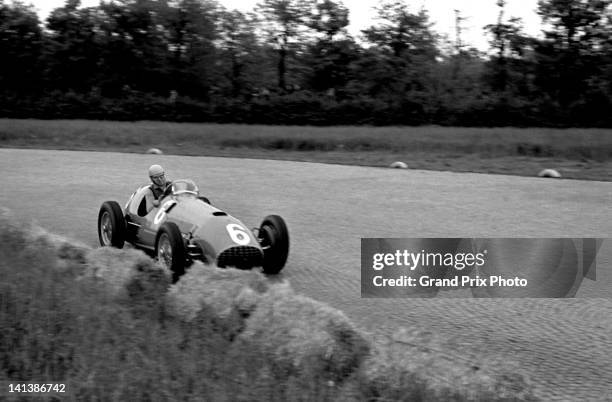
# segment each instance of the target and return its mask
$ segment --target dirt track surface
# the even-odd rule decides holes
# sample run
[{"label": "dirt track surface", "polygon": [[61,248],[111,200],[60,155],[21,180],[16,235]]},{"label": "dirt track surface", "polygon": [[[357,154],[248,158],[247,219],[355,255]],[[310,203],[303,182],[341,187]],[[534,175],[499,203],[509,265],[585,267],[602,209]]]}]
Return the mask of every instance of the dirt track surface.
[{"label": "dirt track surface", "polygon": [[146,170],[151,163],[162,163],[171,179],[193,178],[215,205],[235,216],[251,227],[257,226],[265,215],[275,213],[285,217],[291,233],[291,254],[283,275],[297,291],[341,309],[362,327],[377,333],[392,333],[399,325],[420,333],[422,343],[413,347],[426,348],[443,359],[465,361],[477,365],[479,360],[495,361],[502,367],[509,361],[516,361],[537,386],[537,395],[547,400],[612,400],[612,256],[608,245],[598,257],[597,287],[586,280],[575,299],[455,299],[442,297],[434,299],[361,299],[360,294],[360,238],[368,237],[610,237],[612,230],[612,183],[553,180],[509,176],[400,170],[261,160],[81,152],[0,149],[0,171],[4,173],[0,203],[19,216],[31,218],[49,230],[97,245],[96,222],[99,205],[106,200],[118,200],[122,205],[137,186],[147,182]]}]

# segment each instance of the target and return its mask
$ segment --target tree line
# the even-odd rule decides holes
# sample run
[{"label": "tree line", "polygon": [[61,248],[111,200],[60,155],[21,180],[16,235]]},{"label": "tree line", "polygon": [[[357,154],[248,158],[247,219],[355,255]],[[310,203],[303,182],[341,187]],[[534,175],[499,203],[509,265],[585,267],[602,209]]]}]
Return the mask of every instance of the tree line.
[{"label": "tree line", "polygon": [[431,124],[477,126],[612,126],[612,23],[611,0],[539,0],[537,11],[542,20],[542,36],[535,37],[525,34],[521,19],[506,15],[506,0],[496,0],[499,18],[482,27],[490,42],[489,52],[481,52],[463,43],[459,24],[457,37],[448,40],[434,31],[426,9],[414,10],[401,0],[382,0],[375,9],[372,25],[356,38],[346,32],[351,17],[348,8],[339,0],[262,0],[250,13],[227,9],[214,0],[102,0],[97,7],[81,7],[80,0],[68,0],[42,22],[31,5],[0,0],[0,117],[140,119],[278,124],[393,124],[410,125]]}]

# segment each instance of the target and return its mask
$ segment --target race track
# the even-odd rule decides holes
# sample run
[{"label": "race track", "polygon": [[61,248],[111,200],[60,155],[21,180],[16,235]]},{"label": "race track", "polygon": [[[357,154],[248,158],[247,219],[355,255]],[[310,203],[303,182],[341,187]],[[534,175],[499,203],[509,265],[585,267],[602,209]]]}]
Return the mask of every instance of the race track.
[{"label": "race track", "polygon": [[599,298],[502,300],[437,298],[433,299],[360,299],[360,238],[368,237],[610,237],[612,230],[612,182],[553,180],[509,176],[388,169],[248,159],[166,156],[110,153],[0,149],[0,171],[4,174],[0,203],[21,217],[31,218],[47,229],[97,246],[96,222],[99,205],[106,200],[116,200],[123,204],[135,187],[148,181],[146,170],[151,163],[162,163],[171,179],[192,178],[215,205],[235,216],[251,227],[257,226],[265,215],[273,213],[283,216],[288,224],[291,236],[291,256],[282,275],[297,291],[341,309],[363,328],[379,333],[389,333],[402,326],[421,333],[423,344],[442,359],[475,361],[479,357],[500,362],[517,361],[538,387],[538,395],[546,399],[567,400],[612,400],[612,257],[609,246],[598,257],[597,287],[584,283],[577,296]]}]

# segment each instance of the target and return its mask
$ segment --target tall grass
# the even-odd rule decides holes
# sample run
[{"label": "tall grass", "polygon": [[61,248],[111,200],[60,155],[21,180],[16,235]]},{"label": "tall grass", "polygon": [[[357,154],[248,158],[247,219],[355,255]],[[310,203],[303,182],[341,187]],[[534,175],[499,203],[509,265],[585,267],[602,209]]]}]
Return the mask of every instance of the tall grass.
[{"label": "tall grass", "polygon": [[296,295],[286,283],[271,283],[262,275],[253,271],[222,270],[196,263],[176,285],[170,285],[170,274],[144,255],[134,250],[91,249],[41,231],[32,231],[3,216],[0,220],[0,381],[58,382],[67,384],[67,393],[61,400],[132,400],[137,401],[194,400],[290,400],[456,400],[532,400],[532,391],[522,375],[512,371],[501,377],[492,374],[484,367],[476,372],[472,367],[448,364],[431,356],[423,356],[391,339],[381,342],[361,332],[341,312],[308,298]]},{"label": "tall grass", "polygon": [[164,153],[181,155],[242,157],[373,166],[388,166],[394,161],[404,161],[409,168],[465,172],[497,173],[534,176],[544,168],[556,168],[567,178],[609,180],[612,174],[612,129],[492,128],[439,127],[435,126],[401,127],[336,126],[332,127],[240,125],[151,122],[120,122],[73,120],[32,120],[0,119],[0,147],[12,147],[129,152],[141,153],[152,147],[161,149]]},{"label": "tall grass", "polygon": [[342,126],[328,127],[236,125],[154,122],[119,122],[72,120],[30,120],[0,119],[0,146],[21,146],[69,149],[132,150],[143,151],[143,147],[157,146],[174,153],[196,155],[209,153],[211,148],[231,150],[239,148],[281,151],[325,152],[333,151],[344,152],[385,151],[414,153],[425,152],[431,153],[474,154],[498,156],[562,157],[579,160],[586,158],[601,160],[612,160],[612,130],[604,129],[499,128],[476,128],[425,126],[417,127],[394,127]]}]

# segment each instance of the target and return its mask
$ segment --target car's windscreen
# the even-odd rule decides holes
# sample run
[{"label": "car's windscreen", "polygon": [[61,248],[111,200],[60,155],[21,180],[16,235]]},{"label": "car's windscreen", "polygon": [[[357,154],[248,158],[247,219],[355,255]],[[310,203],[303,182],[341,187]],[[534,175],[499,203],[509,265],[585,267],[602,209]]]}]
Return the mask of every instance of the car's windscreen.
[{"label": "car's windscreen", "polygon": [[175,180],[172,185],[172,194],[177,195],[192,195],[197,196],[199,193],[198,187],[196,185],[192,180]]}]

